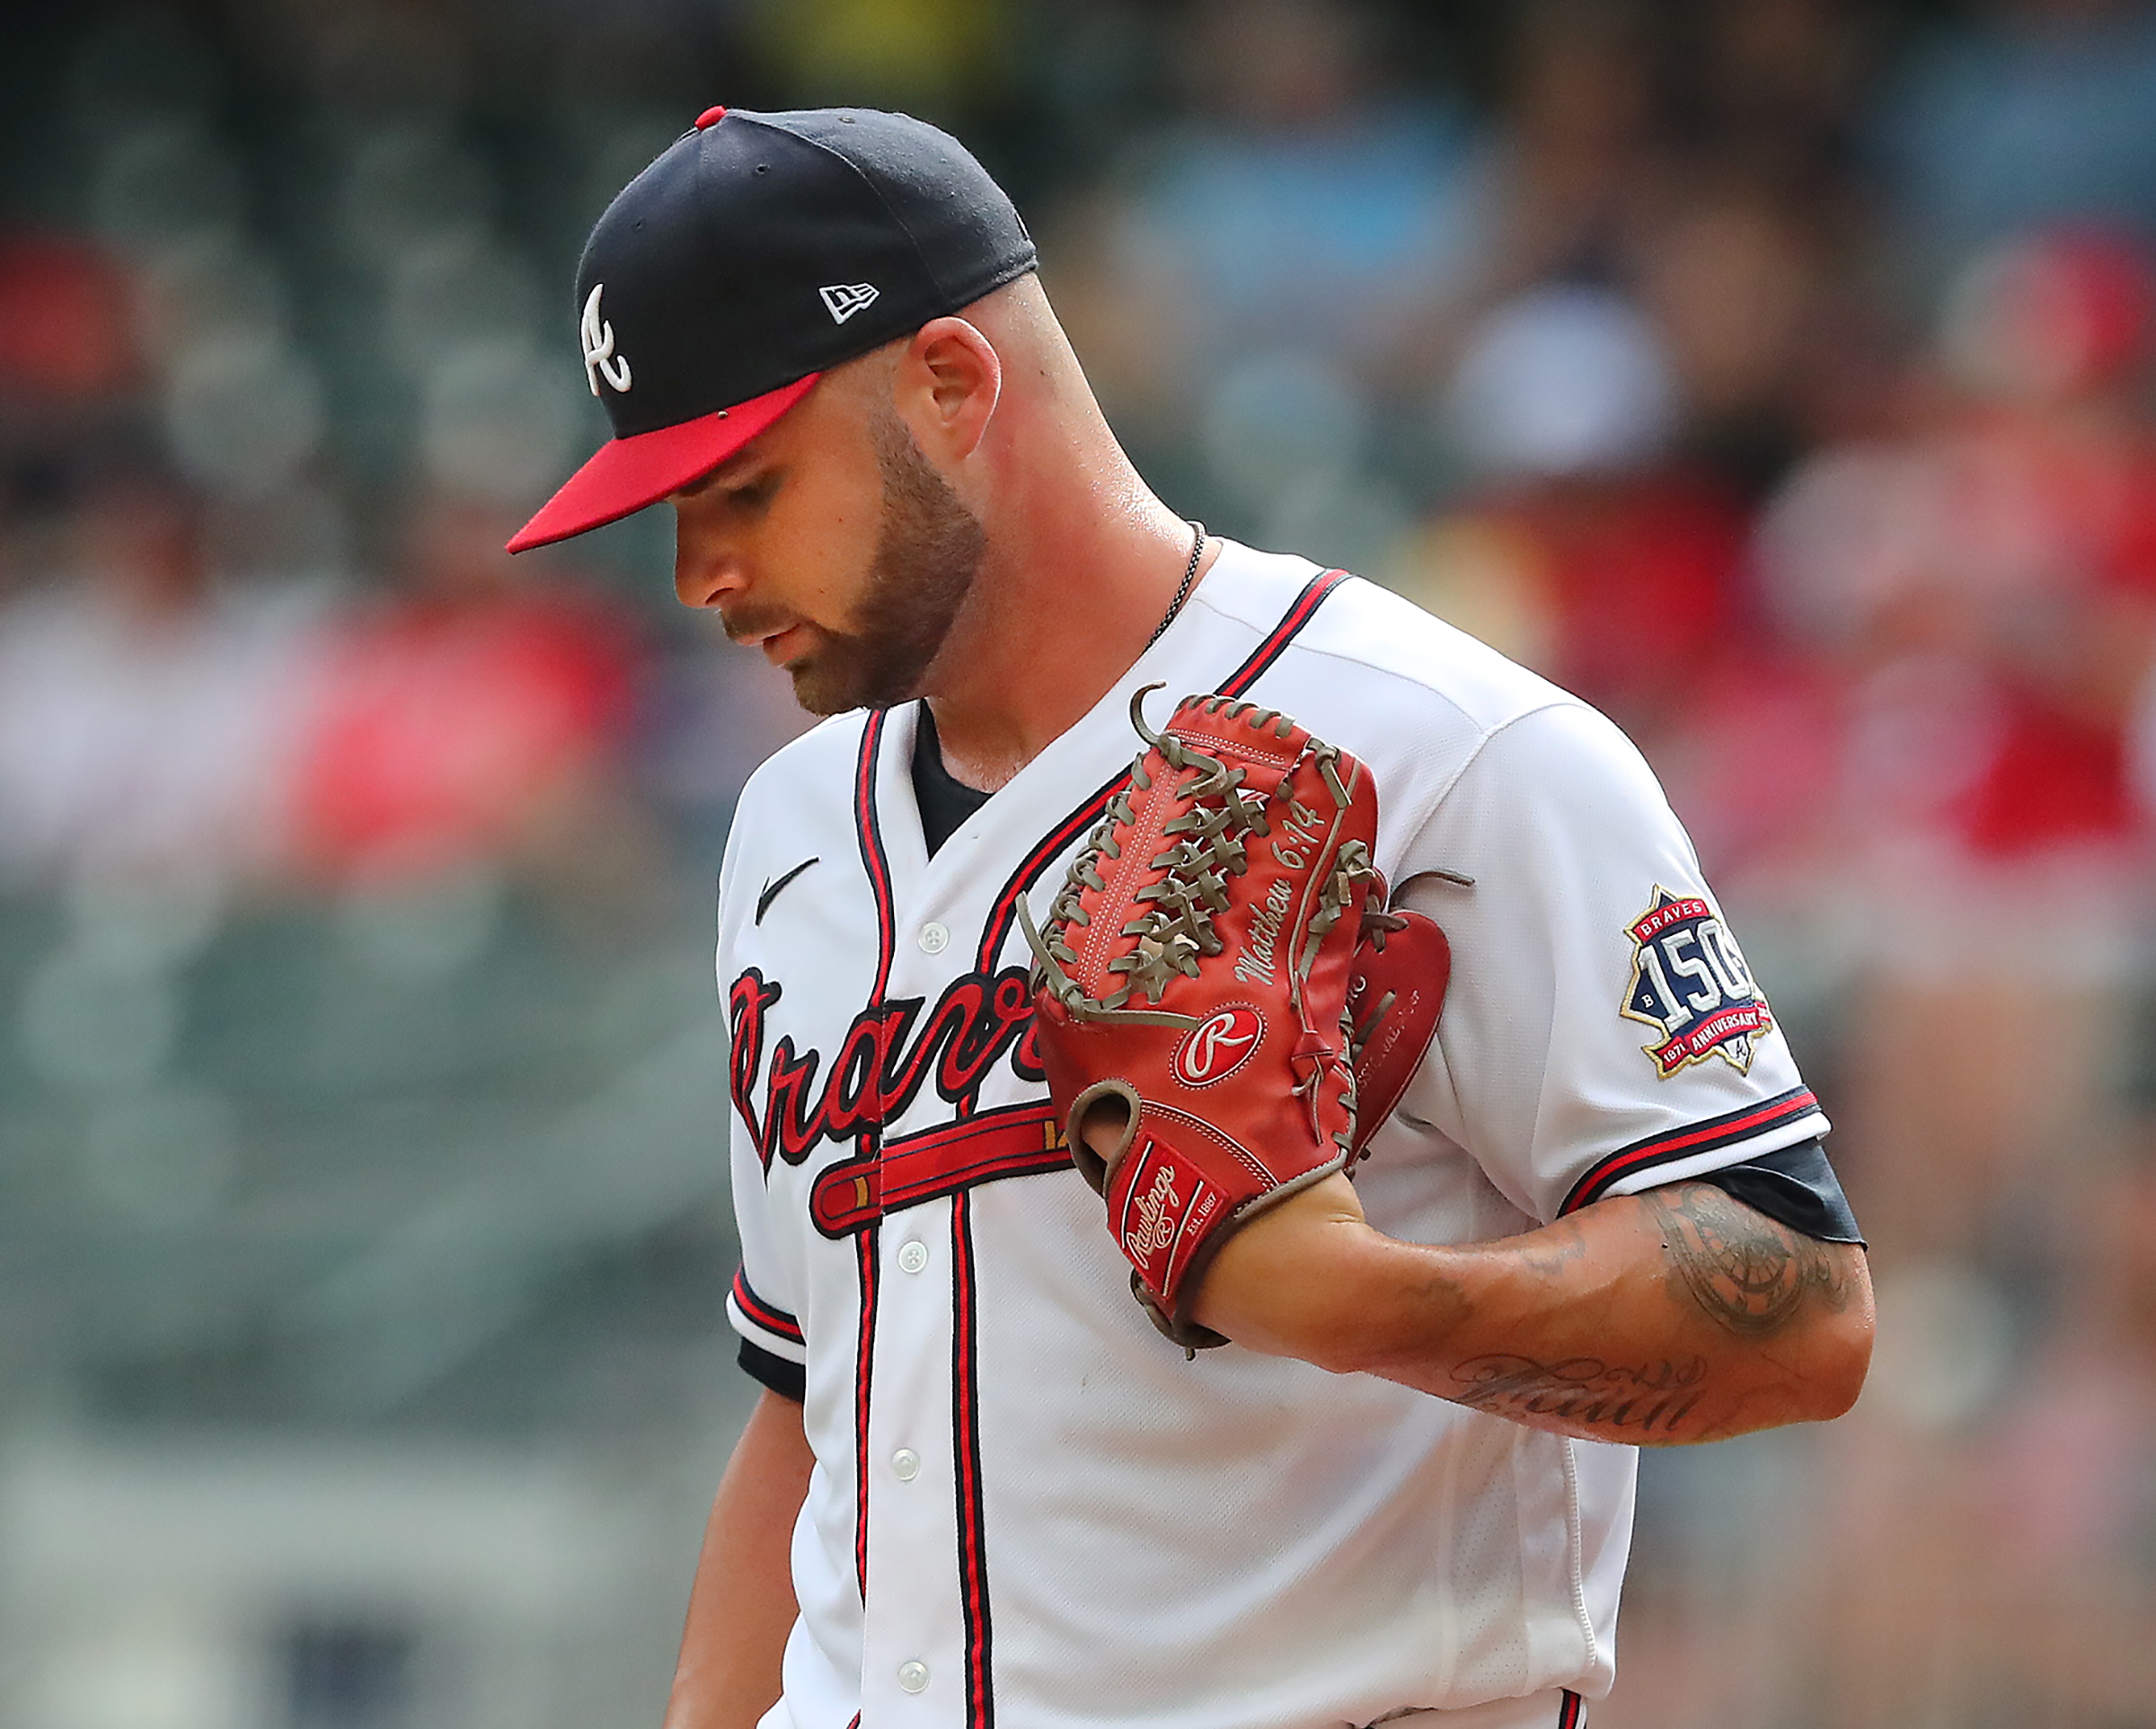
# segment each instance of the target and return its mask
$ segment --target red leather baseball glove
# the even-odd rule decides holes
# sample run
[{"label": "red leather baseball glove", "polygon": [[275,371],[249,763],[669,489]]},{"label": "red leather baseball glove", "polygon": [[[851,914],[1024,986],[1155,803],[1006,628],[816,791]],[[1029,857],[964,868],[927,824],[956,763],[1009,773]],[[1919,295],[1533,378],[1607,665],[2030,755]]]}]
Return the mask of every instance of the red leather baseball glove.
[{"label": "red leather baseball glove", "polygon": [[[1366,767],[1274,711],[1215,696],[1186,697],[1159,734],[1146,727],[1140,704],[1154,685],[1133,698],[1132,721],[1149,745],[1070,870],[1043,932],[1019,909],[1035,955],[1036,1042],[1080,1172],[1107,1201],[1109,1229],[1134,1266],[1133,1290],[1163,1333],[1189,1350],[1226,1342],[1188,1316],[1206,1265],[1230,1232],[1262,1211],[1352,1163],[1412,1075],[1434,1031],[1450,961],[1442,931],[1420,914],[1388,913],[1371,860],[1378,798]],[[1102,1159],[1080,1132],[1088,1113],[1103,1105],[1124,1115],[1118,1146]],[[1383,1108],[1357,1121],[1357,1057]]]}]

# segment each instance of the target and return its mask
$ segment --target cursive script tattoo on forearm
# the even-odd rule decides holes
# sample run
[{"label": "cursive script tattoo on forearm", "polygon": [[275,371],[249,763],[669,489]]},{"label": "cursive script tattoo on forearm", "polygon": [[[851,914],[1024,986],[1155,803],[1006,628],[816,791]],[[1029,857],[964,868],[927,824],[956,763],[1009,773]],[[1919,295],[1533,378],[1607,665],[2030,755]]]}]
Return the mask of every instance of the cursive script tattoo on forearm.
[{"label": "cursive script tattoo on forearm", "polygon": [[1669,1288],[1720,1325],[1745,1337],[1774,1335],[1814,1301],[1838,1312],[1846,1308],[1853,1296],[1844,1260],[1832,1247],[1769,1218],[1711,1184],[1690,1183],[1644,1194],[1663,1235]]},{"label": "cursive script tattoo on forearm", "polygon": [[1493,1354],[1464,1361],[1450,1372],[1460,1390],[1450,1395],[1458,1402],[1477,1410],[1542,1427],[1647,1439],[1673,1436],[1700,1400],[1709,1372],[1705,1360],[1698,1358],[1627,1367],[1586,1355],[1549,1363],[1515,1354]]}]

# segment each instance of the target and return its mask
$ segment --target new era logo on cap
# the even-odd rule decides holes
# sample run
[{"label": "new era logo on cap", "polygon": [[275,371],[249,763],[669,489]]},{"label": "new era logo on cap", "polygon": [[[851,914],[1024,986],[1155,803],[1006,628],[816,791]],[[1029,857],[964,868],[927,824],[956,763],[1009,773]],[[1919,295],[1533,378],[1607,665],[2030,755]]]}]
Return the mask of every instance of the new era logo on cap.
[{"label": "new era logo on cap", "polygon": [[823,303],[835,322],[842,324],[879,298],[879,290],[872,285],[865,283],[825,286],[818,291]]}]

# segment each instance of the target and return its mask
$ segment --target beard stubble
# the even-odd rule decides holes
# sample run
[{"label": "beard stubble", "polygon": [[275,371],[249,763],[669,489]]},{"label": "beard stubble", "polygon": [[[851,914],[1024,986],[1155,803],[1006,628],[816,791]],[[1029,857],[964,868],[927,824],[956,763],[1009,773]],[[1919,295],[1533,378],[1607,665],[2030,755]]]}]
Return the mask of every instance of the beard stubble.
[{"label": "beard stubble", "polygon": [[816,648],[789,668],[798,702],[811,714],[832,715],[861,708],[888,708],[917,696],[974,584],[985,554],[986,534],[888,405],[876,406],[870,429],[882,484],[883,516],[874,560],[850,630],[819,630]]}]

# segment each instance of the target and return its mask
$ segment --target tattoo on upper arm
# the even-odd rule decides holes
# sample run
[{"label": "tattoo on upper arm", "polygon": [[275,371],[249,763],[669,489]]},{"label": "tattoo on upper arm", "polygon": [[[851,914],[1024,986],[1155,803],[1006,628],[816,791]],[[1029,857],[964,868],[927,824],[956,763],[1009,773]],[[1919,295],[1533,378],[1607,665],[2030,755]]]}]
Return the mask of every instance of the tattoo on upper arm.
[{"label": "tattoo on upper arm", "polygon": [[1756,1337],[1774,1333],[1815,1300],[1839,1313],[1853,1300],[1846,1254],[1766,1216],[1711,1184],[1688,1183],[1644,1194],[1662,1233],[1671,1290],[1688,1296],[1706,1315],[1739,1335]]},{"label": "tattoo on upper arm", "polygon": [[1701,1358],[1627,1367],[1585,1356],[1549,1363],[1515,1354],[1494,1354],[1464,1361],[1450,1372],[1461,1389],[1451,1396],[1459,1403],[1487,1413],[1554,1427],[1645,1439],[1673,1436],[1701,1399],[1709,1368]]}]

